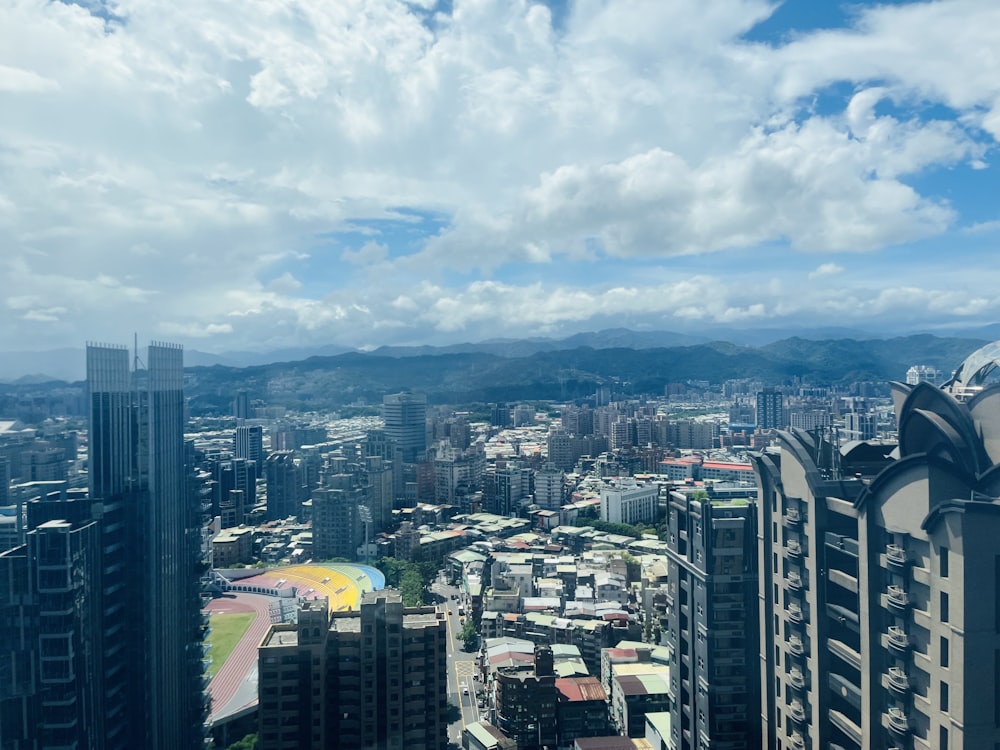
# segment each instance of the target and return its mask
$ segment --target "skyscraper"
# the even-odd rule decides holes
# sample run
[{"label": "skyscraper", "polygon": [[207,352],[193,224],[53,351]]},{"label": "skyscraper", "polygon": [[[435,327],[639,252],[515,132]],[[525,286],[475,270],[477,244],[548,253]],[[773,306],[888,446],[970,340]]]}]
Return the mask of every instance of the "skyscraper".
[{"label": "skyscraper", "polygon": [[183,353],[179,346],[152,343],[147,350],[146,367],[131,372],[127,348],[89,345],[87,349],[87,378],[90,412],[90,496],[102,509],[103,632],[105,637],[104,686],[109,713],[108,746],[153,748],[159,750],[196,747],[202,743],[205,708],[201,638],[203,634],[199,592],[201,515],[198,499],[187,489],[184,442]]},{"label": "skyscraper", "polygon": [[395,443],[399,451],[399,457],[405,463],[416,463],[422,460],[426,447],[426,416],[427,400],[424,394],[405,392],[396,394],[386,395],[383,399],[383,408],[384,430],[387,437]]},{"label": "skyscraper", "polygon": [[259,425],[241,425],[236,428],[234,435],[234,449],[233,454],[235,458],[246,459],[253,462],[255,467],[255,478],[262,476],[264,456],[263,447],[263,428]]},{"label": "skyscraper", "polygon": [[672,744],[678,750],[687,750],[709,746],[736,749],[761,748],[758,662],[755,507],[744,499],[724,501],[692,498],[680,492],[671,492],[667,512],[669,528],[668,570],[669,592],[667,599],[669,625],[665,634],[672,658],[670,677],[675,697],[670,706]]},{"label": "skyscraper", "polygon": [[265,465],[266,487],[266,516],[268,520],[277,520],[299,515],[301,506],[299,474],[296,465],[293,451],[274,451],[268,457]]}]

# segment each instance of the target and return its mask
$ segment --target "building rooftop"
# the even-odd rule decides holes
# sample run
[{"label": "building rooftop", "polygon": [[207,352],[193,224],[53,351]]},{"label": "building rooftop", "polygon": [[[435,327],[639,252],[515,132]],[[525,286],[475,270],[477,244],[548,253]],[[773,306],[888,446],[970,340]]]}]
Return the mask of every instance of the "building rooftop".
[{"label": "building rooftop", "polygon": [[[615,675],[614,679],[618,684],[620,690],[626,696],[653,695],[670,694],[669,678],[666,672],[656,673]],[[636,665],[623,665],[627,666],[638,666]]]},{"label": "building rooftop", "polygon": [[268,633],[262,645],[265,647],[282,646],[297,646],[298,642],[298,632],[292,627],[288,629],[277,627],[272,627]]},{"label": "building rooftop", "polygon": [[576,677],[560,678],[556,680],[555,684],[560,700],[571,702],[594,701],[607,701],[606,691],[597,678],[588,676],[586,677]]},{"label": "building rooftop", "polygon": [[632,738],[620,736],[610,736],[606,737],[586,738],[579,738],[575,740],[577,750],[653,750],[651,743],[643,738]]}]

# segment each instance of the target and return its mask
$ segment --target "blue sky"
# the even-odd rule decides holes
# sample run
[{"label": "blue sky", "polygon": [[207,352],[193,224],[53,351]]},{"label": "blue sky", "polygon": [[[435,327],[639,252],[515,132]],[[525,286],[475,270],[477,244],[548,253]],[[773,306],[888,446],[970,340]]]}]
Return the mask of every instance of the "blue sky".
[{"label": "blue sky", "polygon": [[132,0],[61,3],[15,0],[0,7],[0,282],[0,351],[78,346],[84,340],[127,340],[132,331],[213,352],[294,346],[438,343],[521,336],[561,336],[612,324],[691,332],[720,328],[842,326],[889,334],[912,330],[962,330],[1000,320],[996,252],[1000,243],[1000,181],[995,163],[1000,132],[1000,5],[990,0],[882,3],[745,0],[343,0],[336,3]]}]

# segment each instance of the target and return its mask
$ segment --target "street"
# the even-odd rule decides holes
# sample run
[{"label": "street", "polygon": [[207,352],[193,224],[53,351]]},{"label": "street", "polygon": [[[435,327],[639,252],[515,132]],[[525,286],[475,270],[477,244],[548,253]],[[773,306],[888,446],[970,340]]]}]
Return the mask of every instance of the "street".
[{"label": "street", "polygon": [[475,687],[479,684],[474,680],[476,653],[462,651],[462,642],[457,639],[462,627],[458,613],[459,601],[450,598],[460,594],[459,588],[444,583],[440,578],[431,584],[431,592],[442,600],[440,606],[445,610],[448,634],[447,658],[448,662],[448,695],[449,703],[458,707],[460,712],[458,718],[449,725],[449,742],[456,747],[461,747],[461,734],[465,726],[480,719]]}]

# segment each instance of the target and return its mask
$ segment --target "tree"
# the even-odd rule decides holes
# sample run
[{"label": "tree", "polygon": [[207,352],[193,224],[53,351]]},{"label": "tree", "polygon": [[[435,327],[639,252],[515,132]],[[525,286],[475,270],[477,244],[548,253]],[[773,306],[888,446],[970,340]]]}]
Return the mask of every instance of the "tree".
[{"label": "tree", "polygon": [[457,636],[463,641],[465,651],[471,651],[475,649],[478,635],[475,625],[471,617],[465,623]]},{"label": "tree", "polygon": [[439,570],[434,562],[414,562],[388,557],[383,557],[376,564],[378,568],[385,576],[387,586],[398,588],[402,594],[404,606],[420,606],[426,603],[425,592]]},{"label": "tree", "polygon": [[403,574],[399,584],[400,589],[404,606],[411,607],[422,606],[424,603],[424,585],[418,569],[415,567],[408,567]]},{"label": "tree", "polygon": [[248,734],[242,739],[230,745],[227,750],[257,750],[258,746],[258,738],[257,734]]}]

